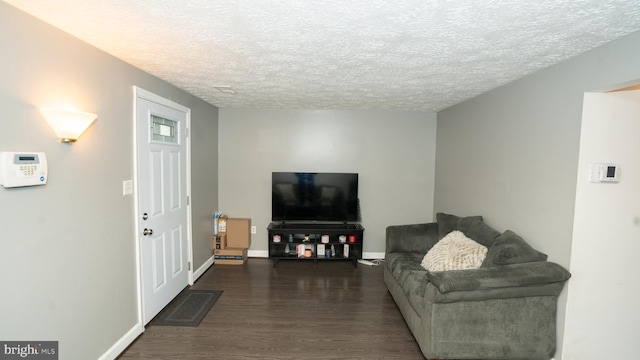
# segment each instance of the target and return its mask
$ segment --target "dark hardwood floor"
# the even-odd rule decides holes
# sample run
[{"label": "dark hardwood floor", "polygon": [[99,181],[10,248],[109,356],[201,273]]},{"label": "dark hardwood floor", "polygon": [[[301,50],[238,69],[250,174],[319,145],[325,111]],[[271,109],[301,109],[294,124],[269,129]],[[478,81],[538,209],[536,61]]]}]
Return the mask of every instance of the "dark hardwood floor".
[{"label": "dark hardwood floor", "polygon": [[320,261],[315,265],[309,261],[281,261],[274,270],[271,260],[252,258],[243,266],[214,265],[194,285],[192,289],[224,290],[222,295],[198,327],[155,326],[152,321],[141,336],[118,359],[222,359],[226,360],[241,359],[424,359],[418,347],[383,282],[382,267],[371,267],[360,265],[356,270],[350,262]]}]

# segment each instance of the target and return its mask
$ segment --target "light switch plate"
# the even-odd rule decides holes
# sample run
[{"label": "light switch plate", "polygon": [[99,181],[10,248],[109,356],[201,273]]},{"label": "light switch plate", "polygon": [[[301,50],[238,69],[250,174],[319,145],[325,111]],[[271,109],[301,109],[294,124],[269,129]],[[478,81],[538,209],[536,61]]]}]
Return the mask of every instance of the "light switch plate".
[{"label": "light switch plate", "polygon": [[123,181],[123,196],[129,195],[133,194],[133,180],[127,180]]}]

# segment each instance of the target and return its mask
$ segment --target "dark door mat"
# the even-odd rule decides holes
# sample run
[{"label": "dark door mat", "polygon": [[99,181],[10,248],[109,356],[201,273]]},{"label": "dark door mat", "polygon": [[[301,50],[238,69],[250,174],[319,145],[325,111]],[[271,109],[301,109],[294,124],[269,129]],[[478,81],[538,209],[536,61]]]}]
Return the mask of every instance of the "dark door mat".
[{"label": "dark door mat", "polygon": [[153,323],[153,325],[175,326],[190,326],[195,327],[199,325],[202,320],[217,300],[221,295],[223,291],[219,290],[187,290],[182,294],[170,305],[160,313]]}]

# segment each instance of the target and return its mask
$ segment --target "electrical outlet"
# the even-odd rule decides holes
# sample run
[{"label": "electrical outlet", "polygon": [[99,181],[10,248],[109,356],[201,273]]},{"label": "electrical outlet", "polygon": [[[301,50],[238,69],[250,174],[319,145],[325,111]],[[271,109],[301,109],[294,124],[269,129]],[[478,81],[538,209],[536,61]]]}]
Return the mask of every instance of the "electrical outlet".
[{"label": "electrical outlet", "polygon": [[251,226],[251,234],[256,234],[257,232],[256,226]]}]

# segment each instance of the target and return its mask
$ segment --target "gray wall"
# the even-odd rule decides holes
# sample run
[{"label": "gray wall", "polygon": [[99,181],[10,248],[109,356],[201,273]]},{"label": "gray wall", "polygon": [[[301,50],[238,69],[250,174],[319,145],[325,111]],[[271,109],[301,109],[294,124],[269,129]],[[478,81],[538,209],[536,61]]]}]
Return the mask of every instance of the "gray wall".
[{"label": "gray wall", "polygon": [[362,223],[365,228],[363,253],[367,257],[384,257],[384,228],[391,224],[424,222],[432,220],[436,122],[435,113],[422,112],[276,110],[242,110],[220,109],[220,165],[219,172],[220,210],[233,217],[249,217],[257,228],[257,234],[253,236],[250,255],[267,256],[267,227],[271,219],[271,172],[276,171],[359,172],[359,195],[361,207]]},{"label": "gray wall", "polygon": [[[640,330],[640,309],[637,305],[637,300],[640,296],[640,262],[636,261],[640,249],[640,143],[637,138],[640,133],[640,90],[603,93],[585,93],[582,121],[572,248],[570,270],[573,275],[568,288],[566,325],[563,353],[565,359],[588,359],[597,354],[606,354],[609,359],[636,359],[640,353],[640,343],[636,340]],[[619,183],[594,183],[589,181],[589,163],[610,162],[619,164]],[[603,291],[603,287],[594,284],[606,285],[607,291]],[[607,329],[604,331],[593,331],[593,329]]]},{"label": "gray wall", "polygon": [[[560,263],[569,269],[575,201],[583,94],[640,78],[640,32],[543,70],[438,113],[438,123],[435,198],[434,212],[442,211],[462,215],[482,214],[488,224],[501,231],[511,229],[525,238],[535,247],[549,255],[549,260]],[[562,345],[566,299],[566,289],[559,307],[559,350]]]},{"label": "gray wall", "polygon": [[[133,86],[137,85],[192,109],[193,206],[194,256],[196,269],[211,257],[210,228],[210,212],[217,204],[217,109],[210,105],[168,84],[94,48],[0,1],[0,48],[4,49],[0,61],[0,106],[1,112],[0,151],[44,151],[49,163],[49,182],[44,186],[8,189],[0,187],[0,281],[3,290],[0,299],[0,340],[56,340],[60,342],[60,357],[66,359],[97,359],[138,323],[134,196],[122,196],[122,180],[134,179],[133,156]],[[98,119],[74,145],[60,144],[38,110],[59,104],[73,105],[82,110],[97,113]]]},{"label": "gray wall", "polygon": [[191,198],[193,253],[193,270],[202,270],[203,265],[213,256],[212,245],[212,233],[213,223],[212,216],[218,206],[218,109],[207,103],[189,96],[192,101],[184,101],[192,110],[191,129],[190,133],[191,139],[191,188],[192,194]]}]

